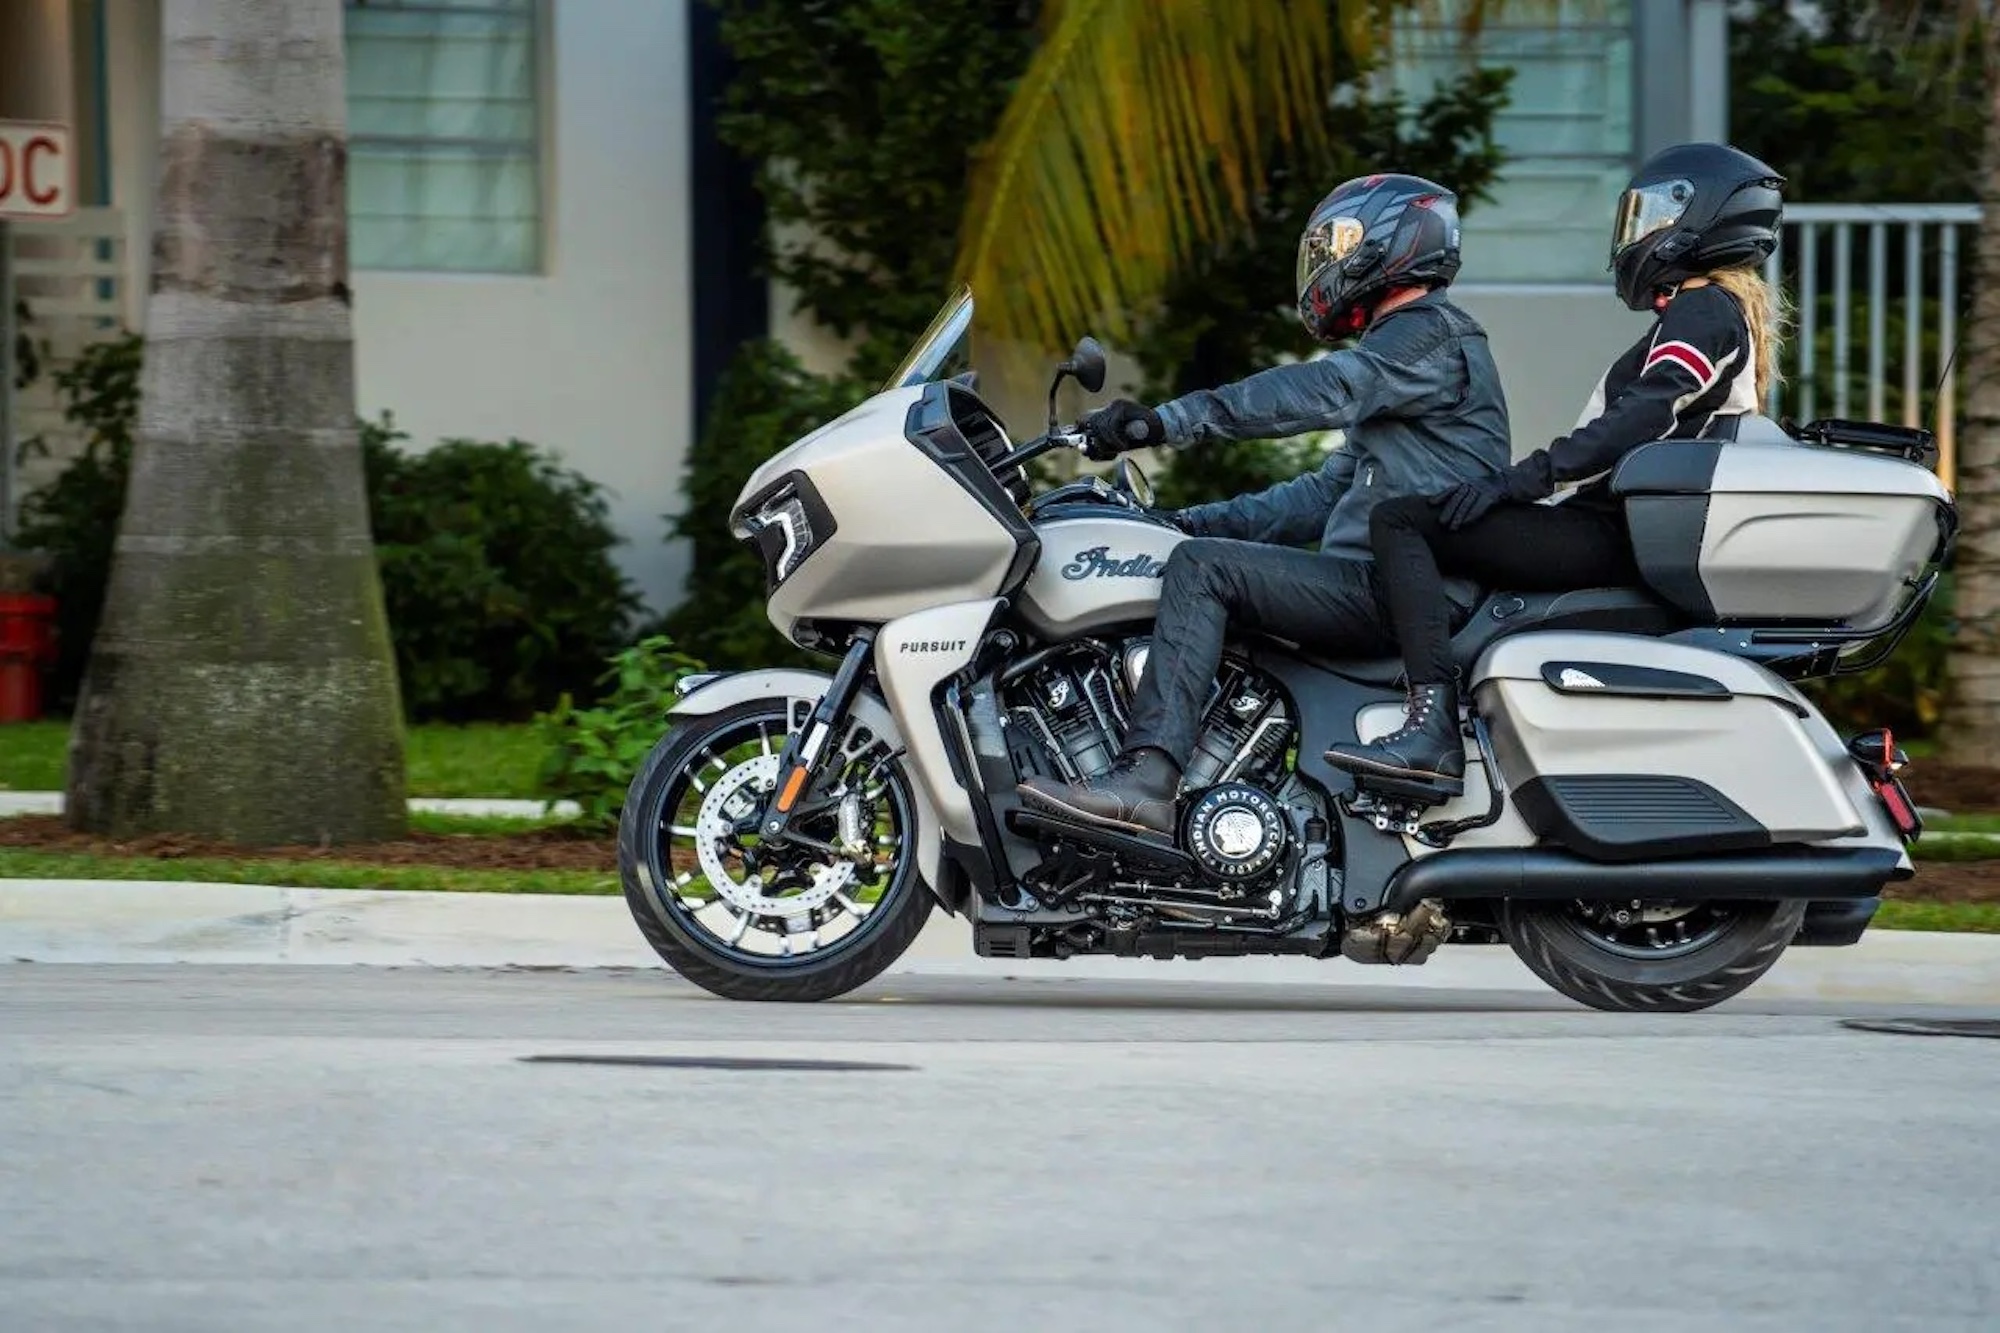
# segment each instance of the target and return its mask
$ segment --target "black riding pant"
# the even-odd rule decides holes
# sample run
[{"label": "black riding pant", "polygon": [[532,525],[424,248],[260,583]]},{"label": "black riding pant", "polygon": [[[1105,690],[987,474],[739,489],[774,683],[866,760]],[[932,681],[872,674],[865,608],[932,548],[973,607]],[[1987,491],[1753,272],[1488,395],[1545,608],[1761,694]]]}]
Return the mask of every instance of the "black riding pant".
[{"label": "black riding pant", "polygon": [[1371,538],[1376,570],[1411,684],[1444,684],[1454,678],[1449,643],[1453,607],[1446,595],[1445,574],[1473,580],[1488,588],[1524,592],[1555,592],[1586,588],[1633,586],[1640,582],[1622,515],[1614,510],[1573,502],[1555,506],[1503,503],[1458,531],[1447,531],[1439,521],[1440,509],[1421,496],[1406,496],[1379,504],[1371,511]]},{"label": "black riding pant", "polygon": [[1198,537],[1175,546],[1168,561],[1147,665],[1135,701],[1126,748],[1157,747],[1184,768],[1192,755],[1202,714],[1214,684],[1229,630],[1256,632],[1291,641],[1310,650],[1350,657],[1379,657],[1395,651],[1384,604],[1371,566],[1365,562],[1265,544]]}]

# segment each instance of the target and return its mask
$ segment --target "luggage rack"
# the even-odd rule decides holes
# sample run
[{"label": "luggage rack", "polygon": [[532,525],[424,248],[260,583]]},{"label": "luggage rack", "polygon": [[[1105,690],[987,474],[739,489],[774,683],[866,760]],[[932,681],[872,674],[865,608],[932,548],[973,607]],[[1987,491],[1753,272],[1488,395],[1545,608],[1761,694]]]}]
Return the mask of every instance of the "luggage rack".
[{"label": "luggage rack", "polygon": [[1891,455],[1926,467],[1933,467],[1939,454],[1935,434],[1929,430],[1842,419],[1820,419],[1802,425],[1786,418],[1779,426],[1799,442],[1826,447],[1854,449]]},{"label": "luggage rack", "polygon": [[[1941,571],[1934,568],[1913,585],[1913,592],[1889,623],[1875,628],[1858,629],[1842,625],[1804,626],[1727,626],[1684,630],[1666,637],[1671,641],[1723,651],[1758,662],[1793,680],[1858,674],[1871,670],[1888,659],[1920,618],[1939,582]],[[1843,652],[1863,644],[1872,645],[1865,653],[1843,658]]]}]

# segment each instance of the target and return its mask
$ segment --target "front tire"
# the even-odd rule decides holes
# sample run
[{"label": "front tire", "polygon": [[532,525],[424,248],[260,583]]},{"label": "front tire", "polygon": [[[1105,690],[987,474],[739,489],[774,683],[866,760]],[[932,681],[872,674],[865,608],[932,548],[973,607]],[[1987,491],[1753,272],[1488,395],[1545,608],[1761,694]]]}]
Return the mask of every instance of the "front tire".
[{"label": "front tire", "polygon": [[[1769,970],[1798,933],[1806,908],[1804,901],[1715,904],[1653,904],[1609,905],[1508,900],[1502,907],[1502,928],[1514,952],[1539,978],[1566,997],[1602,1011],[1689,1012],[1703,1010],[1739,994]],[[1697,912],[1699,930],[1690,934],[1687,922]],[[1661,938],[1661,924],[1679,929]]]},{"label": "front tire", "polygon": [[686,979],[723,998],[751,1001],[812,1002],[835,998],[874,979],[904,953],[928,921],[934,898],[915,865],[915,807],[900,762],[882,761],[886,745],[868,736],[839,746],[840,768],[878,783],[867,814],[869,840],[885,846],[892,860],[865,889],[851,879],[829,892],[840,866],[826,858],[802,867],[782,866],[772,850],[713,842],[706,857],[698,845],[717,826],[711,789],[741,788],[735,799],[747,810],[756,803],[791,723],[786,700],[751,701],[677,726],[655,746],[629,788],[619,829],[619,863],[625,899],[643,936],[663,961]]}]

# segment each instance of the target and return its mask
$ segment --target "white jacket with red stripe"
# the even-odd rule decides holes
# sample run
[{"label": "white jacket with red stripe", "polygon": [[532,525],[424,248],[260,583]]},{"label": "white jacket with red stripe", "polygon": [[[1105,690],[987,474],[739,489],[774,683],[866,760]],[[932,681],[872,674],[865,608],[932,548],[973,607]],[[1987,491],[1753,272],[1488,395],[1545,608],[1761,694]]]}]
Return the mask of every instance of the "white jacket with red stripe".
[{"label": "white jacket with red stripe", "polygon": [[1608,498],[1603,478],[1630,449],[1655,440],[1712,436],[1718,418],[1752,414],[1759,410],[1755,372],[1756,356],[1749,328],[1736,298],[1712,284],[1683,291],[1670,301],[1647,334],[1614,361],[1601,378],[1575,429],[1515,466],[1528,484],[1521,489],[1545,496],[1567,482],[1589,482],[1575,500]]}]

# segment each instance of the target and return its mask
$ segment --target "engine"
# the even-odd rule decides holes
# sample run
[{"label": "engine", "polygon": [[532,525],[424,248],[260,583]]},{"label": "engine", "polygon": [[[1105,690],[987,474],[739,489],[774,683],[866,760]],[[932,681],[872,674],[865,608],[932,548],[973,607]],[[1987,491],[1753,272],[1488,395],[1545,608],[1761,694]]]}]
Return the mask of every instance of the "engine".
[{"label": "engine", "polygon": [[[1187,796],[1177,837],[1180,870],[1169,873],[1143,856],[1066,848],[1028,877],[1044,906],[1075,904],[1112,918],[1138,913],[1207,926],[1274,923],[1287,913],[1292,894],[1277,882],[1295,842],[1293,812],[1274,794],[1287,786],[1286,756],[1296,734],[1288,704],[1275,683],[1241,662],[1225,661],[1208,699],[1183,781]],[[1131,702],[1145,666],[1147,643],[1139,640],[1117,645],[1091,641],[1044,651],[1014,666],[1003,683],[1004,726],[1016,772],[1079,781],[1104,773],[1120,751],[1129,724]]]},{"label": "engine", "polygon": [[[1009,672],[1004,702],[1017,770],[1079,781],[1104,773],[1118,754],[1129,723],[1129,711],[1150,647],[1142,639],[1115,646],[1092,640],[1029,657]],[[1294,734],[1289,710],[1276,684],[1244,664],[1225,659],[1207,702],[1195,749],[1183,778],[1189,792],[1235,780],[1274,787],[1283,781],[1285,756]]]},{"label": "engine", "polygon": [[1023,776],[1036,773],[1078,782],[1105,772],[1116,756],[1129,720],[1128,693],[1114,677],[1114,663],[1107,649],[1092,643],[1072,651],[1032,658],[1018,667],[1007,691],[1006,714],[1010,729],[1026,746],[1016,746],[1016,768]]}]

